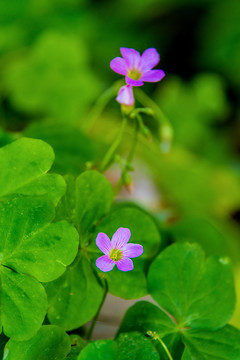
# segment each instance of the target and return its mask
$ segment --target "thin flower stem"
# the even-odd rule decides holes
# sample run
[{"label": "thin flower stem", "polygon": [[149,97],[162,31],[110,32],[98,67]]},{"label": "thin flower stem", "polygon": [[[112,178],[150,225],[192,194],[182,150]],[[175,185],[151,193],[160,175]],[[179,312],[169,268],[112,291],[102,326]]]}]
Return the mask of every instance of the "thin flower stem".
[{"label": "thin flower stem", "polygon": [[140,89],[136,89],[135,92],[136,98],[138,99],[140,103],[146,107],[150,107],[154,111],[157,118],[162,125],[167,125],[171,127],[171,125],[169,121],[164,114],[158,105],[147,95]]},{"label": "thin flower stem", "polygon": [[122,167],[122,173],[120,178],[114,190],[114,195],[117,196],[124,182],[123,181],[123,175],[126,170],[127,172],[127,167],[132,163],[135,152],[136,147],[138,138],[138,134],[139,126],[135,118],[134,121],[134,131],[132,144],[128,155],[126,163],[124,167]]},{"label": "thin flower stem", "polygon": [[124,132],[127,123],[127,119],[125,115],[123,115],[123,119],[122,124],[120,131],[115,140],[105,155],[102,162],[100,166],[100,171],[103,172],[109,167],[112,161],[114,155],[117,149],[121,142]]},{"label": "thin flower stem", "polygon": [[169,360],[173,360],[173,359],[170,352],[169,351],[166,345],[160,337],[156,332],[149,331],[146,333],[154,339],[154,340],[158,340],[164,349],[169,359]]},{"label": "thin flower stem", "polygon": [[129,154],[127,158],[127,163],[131,164],[132,160],[133,162],[133,158],[134,156],[136,147],[138,138],[138,133],[139,127],[137,122],[135,119],[134,124],[134,129],[133,140],[131,148]]},{"label": "thin flower stem", "polygon": [[93,319],[90,327],[86,337],[86,340],[90,340],[91,338],[96,324],[101,310],[106,298],[108,291],[108,285],[106,279],[105,282],[105,288],[103,298],[101,303],[96,314]]},{"label": "thin flower stem", "polygon": [[81,127],[82,130],[86,132],[90,132],[94,125],[96,121],[101,114],[108,103],[113,97],[117,95],[119,89],[122,84],[122,81],[116,81],[111,87],[104,91],[100,97],[98,99],[95,104],[92,108],[88,116],[88,121],[83,123]]}]

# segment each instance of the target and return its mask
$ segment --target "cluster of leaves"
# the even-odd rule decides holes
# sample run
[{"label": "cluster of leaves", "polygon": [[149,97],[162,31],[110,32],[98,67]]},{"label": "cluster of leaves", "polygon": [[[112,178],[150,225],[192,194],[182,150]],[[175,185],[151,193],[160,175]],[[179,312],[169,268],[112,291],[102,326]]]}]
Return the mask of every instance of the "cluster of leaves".
[{"label": "cluster of leaves", "polygon": [[[232,315],[235,303],[235,297],[232,273],[229,259],[212,257],[206,260],[200,246],[183,243],[169,246],[158,255],[161,242],[159,230],[153,218],[143,210],[128,204],[114,205],[111,184],[97,171],[86,171],[76,177],[69,175],[64,178],[60,175],[48,173],[54,160],[53,149],[46,143],[38,139],[21,138],[0,149],[0,164],[1,168],[0,189],[0,296],[1,352],[4,360],[18,359],[22,360],[105,359],[152,359],[167,358],[160,341],[164,342],[175,359],[240,359],[240,331],[226,324]],[[159,306],[146,302],[138,302],[128,310],[114,340],[88,342],[76,335],[67,335],[83,326],[97,314],[107,288],[111,294],[127,299],[136,299],[150,293]],[[103,277],[95,265],[95,259],[101,255],[95,243],[96,234],[101,231],[111,236],[120,226],[130,228],[132,233],[131,242],[141,243],[144,248],[143,256],[135,260],[135,269],[127,274],[116,269]],[[148,333],[153,339],[147,338]]]}]

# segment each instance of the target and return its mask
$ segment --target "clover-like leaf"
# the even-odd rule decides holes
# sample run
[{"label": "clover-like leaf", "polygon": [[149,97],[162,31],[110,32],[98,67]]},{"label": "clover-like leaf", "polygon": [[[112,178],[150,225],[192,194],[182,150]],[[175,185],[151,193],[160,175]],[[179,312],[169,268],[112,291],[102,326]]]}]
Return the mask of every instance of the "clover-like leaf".
[{"label": "clover-like leaf", "polygon": [[1,261],[2,264],[11,268],[18,272],[31,275],[43,282],[52,281],[61,275],[69,264],[74,260],[78,249],[78,235],[74,227],[65,221],[58,222],[50,224],[55,215],[53,207],[47,202],[43,200],[34,198],[16,198],[0,204],[0,237],[1,241],[0,245]]},{"label": "clover-like leaf", "polygon": [[201,249],[197,244],[189,244],[174,244],[163,251],[154,261],[150,267],[148,275],[148,282],[150,294],[158,303],[162,307],[171,314],[182,328],[188,327],[200,329],[216,329],[224,326],[231,317],[234,309],[235,301],[235,296],[232,272],[230,261],[228,258],[220,258],[210,257],[205,262],[204,255]]},{"label": "clover-like leaf", "polygon": [[47,121],[37,122],[31,124],[24,132],[24,136],[41,139],[51,145],[55,154],[55,160],[51,169],[61,174],[72,174],[77,176],[85,167],[85,163],[94,159],[95,150],[95,146],[94,142],[79,130],[79,127],[73,125],[65,122],[60,123],[56,125],[56,122]]},{"label": "clover-like leaf", "polygon": [[42,285],[35,279],[31,277],[17,273],[4,266],[0,266],[0,328],[3,328],[4,333],[9,337],[21,341],[29,338],[34,335],[41,325],[47,310],[47,299],[45,291]]},{"label": "clover-like leaf", "polygon": [[50,322],[60,326],[66,330],[72,330],[81,326],[92,318],[96,313],[101,303],[103,296],[103,288],[93,271],[91,263],[84,252],[81,251],[75,261],[61,277],[52,282],[47,283],[45,287],[48,295],[49,306],[48,315]]},{"label": "clover-like leaf", "polygon": [[146,279],[146,273],[148,262],[156,255],[159,250],[160,242],[160,237],[159,232],[154,222],[148,214],[139,209],[127,205],[113,209],[103,220],[97,227],[93,236],[91,245],[87,249],[94,262],[102,254],[96,245],[95,242],[96,237],[99,232],[103,232],[111,238],[119,227],[125,227],[130,229],[131,233],[130,243],[142,244],[144,252],[139,258],[134,259],[134,270],[127,272],[122,272],[115,268],[110,272],[106,273],[110,293],[128,299],[134,299],[145,295],[148,293]]},{"label": "clover-like leaf", "polygon": [[16,198],[0,203],[0,276],[1,280],[0,289],[0,318],[6,335],[17,340],[25,340],[34,334],[40,326],[46,312],[46,294],[44,288],[36,280],[44,282],[54,280],[64,272],[66,268],[74,259],[76,255],[78,247],[78,235],[76,230],[68,223],[64,221],[50,224],[55,215],[53,207],[47,202],[41,199],[26,197],[24,198]]},{"label": "clover-like leaf", "polygon": [[205,360],[240,360],[240,330],[228,325],[216,331],[194,330],[188,330],[183,332],[183,342],[185,343],[186,347],[181,360],[190,360],[194,359]]},{"label": "clover-like leaf", "polygon": [[116,341],[118,347],[117,352],[117,359],[120,360],[158,360],[160,359],[159,355],[157,351],[149,340],[141,334],[136,332],[131,333],[125,333],[120,334]]},{"label": "clover-like leaf", "polygon": [[117,351],[117,347],[116,343],[112,340],[99,340],[88,344],[80,353],[80,354],[77,358],[77,360],[111,360],[116,358]]},{"label": "clover-like leaf", "polygon": [[150,341],[141,334],[136,332],[133,333],[128,333],[120,334],[118,338],[115,341],[111,340],[100,340],[93,342],[89,344],[81,351],[79,356],[76,360],[110,360],[114,359],[119,360],[160,360],[158,353]]},{"label": "clover-like leaf", "polygon": [[95,170],[91,170],[83,173],[77,177],[76,182],[72,176],[66,177],[67,185],[66,195],[62,199],[57,208],[57,218],[66,218],[74,224],[81,234],[84,234],[91,231],[96,222],[100,220],[110,209],[113,197],[113,192],[110,184],[104,176]]},{"label": "clover-like leaf", "polygon": [[119,329],[118,333],[134,331],[138,331],[146,335],[148,331],[156,331],[162,338],[169,334],[176,332],[176,324],[172,318],[170,317],[157,306],[147,301],[139,301],[129,308],[125,314]]},{"label": "clover-like leaf", "polygon": [[[181,353],[182,348],[182,344],[180,340],[180,334],[178,326],[176,323],[174,318],[169,314],[162,309],[151,303],[147,301],[139,301],[128,309],[123,319],[117,334],[121,333],[133,331],[138,331],[145,335],[152,331],[152,333],[156,332],[159,337],[163,340],[165,344],[171,351],[173,358],[178,359],[177,354]],[[163,348],[161,344],[156,341],[155,346],[161,355],[165,360],[165,353]]]},{"label": "clover-like leaf", "polygon": [[41,327],[37,334],[30,339],[26,341],[17,341],[10,339],[5,347],[4,356],[4,360],[64,360],[71,349],[69,336],[64,332],[61,328],[54,325],[46,325]]},{"label": "clover-like leaf", "polygon": [[0,149],[0,166],[1,170],[0,183],[0,200],[16,194],[39,196],[47,199],[57,205],[57,203],[65,191],[65,183],[62,177],[56,174],[46,174],[51,167],[54,160],[54,154],[52,148],[46,143],[41,140],[26,138],[22,138],[7,145]]}]

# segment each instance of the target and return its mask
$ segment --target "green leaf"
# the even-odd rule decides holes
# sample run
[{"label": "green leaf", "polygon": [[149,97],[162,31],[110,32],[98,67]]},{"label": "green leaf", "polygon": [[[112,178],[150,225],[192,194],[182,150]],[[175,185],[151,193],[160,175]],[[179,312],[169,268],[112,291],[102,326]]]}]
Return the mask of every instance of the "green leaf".
[{"label": "green leaf", "polygon": [[1,170],[0,185],[0,198],[5,198],[15,194],[34,195],[44,197],[55,204],[57,203],[65,191],[65,184],[63,179],[60,175],[52,174],[46,174],[51,167],[54,160],[54,154],[52,148],[46,143],[40,140],[26,138],[22,138],[0,149],[0,166]]},{"label": "green leaf", "polygon": [[[151,303],[146,301],[140,301],[135,304],[129,308],[125,314],[119,329],[118,333],[134,331],[140,332],[145,336],[149,331],[157,333],[159,337],[163,340],[165,344],[170,351],[174,359],[179,359],[178,354],[181,353],[181,349],[182,345],[180,339],[180,334],[179,329],[177,325],[172,318],[170,314],[166,314],[162,309]],[[154,345],[155,345],[161,356],[165,359],[166,354],[161,344],[156,340]]]},{"label": "green leaf", "polygon": [[34,43],[31,49],[20,57],[16,57],[9,62],[4,72],[3,80],[10,95],[10,102],[17,108],[29,114],[39,113],[68,122],[78,122],[83,112],[87,110],[89,106],[99,93],[99,82],[96,75],[93,74],[90,68],[87,53],[87,49],[80,37],[66,32],[61,33],[56,31],[48,30],[41,33],[39,37]]},{"label": "green leaf", "polygon": [[128,299],[138,298],[147,294],[146,273],[148,263],[158,252],[160,244],[160,238],[158,230],[155,224],[149,215],[139,209],[127,206],[123,206],[118,208],[113,209],[109,215],[105,217],[101,223],[96,228],[91,244],[87,249],[94,262],[102,253],[95,244],[96,235],[100,232],[104,232],[111,238],[119,227],[125,227],[130,229],[131,233],[130,243],[137,243],[143,245],[144,252],[142,256],[133,260],[134,264],[134,270],[126,273],[119,271],[115,266],[113,270],[105,275],[108,282],[110,293],[117,296]]},{"label": "green leaf", "polygon": [[122,360],[159,360],[160,358],[158,353],[152,344],[150,340],[145,337],[140,333],[134,332],[135,333],[124,334],[120,334],[116,341],[118,347],[117,352],[117,359]]},{"label": "green leaf", "polygon": [[41,327],[37,334],[29,340],[20,342],[10,339],[6,345],[4,353],[4,360],[64,360],[71,349],[70,340],[67,334],[60,328],[54,325],[47,325]]},{"label": "green leaf", "polygon": [[71,351],[67,357],[66,359],[69,360],[77,360],[79,354],[82,349],[87,345],[87,341],[82,339],[81,337],[75,334],[71,334],[73,335],[70,335],[71,345]]},{"label": "green leaf", "polygon": [[186,348],[183,355],[182,360],[189,360],[193,359],[204,360],[240,360],[240,330],[228,325],[217,331],[193,330],[188,330],[183,332],[183,340],[186,346]]},{"label": "green leaf", "polygon": [[99,340],[88,344],[81,352],[77,359],[78,360],[111,360],[116,359],[117,350],[116,352],[117,347],[116,343],[112,340]]},{"label": "green leaf", "polygon": [[72,265],[68,267],[67,271],[59,278],[53,282],[46,284],[46,289],[48,296],[49,305],[48,316],[50,322],[60,326],[66,330],[72,330],[81,326],[90,320],[96,313],[101,303],[103,296],[103,289],[93,271],[91,263],[84,252],[80,252],[78,257]]},{"label": "green leaf", "polygon": [[55,160],[52,167],[52,170],[62,174],[72,174],[77,176],[85,167],[86,162],[94,160],[95,150],[95,146],[94,142],[80,131],[79,128],[67,123],[62,123],[50,122],[49,120],[44,122],[31,124],[24,132],[24,136],[35,138],[42,139],[52,146],[55,154]]},{"label": "green leaf", "polygon": [[74,259],[77,253],[78,247],[78,235],[75,229],[68,223],[64,221],[50,224],[54,217],[54,209],[49,203],[43,200],[34,198],[17,198],[0,204],[0,237],[1,241],[0,245],[1,263],[21,273],[28,274],[35,277],[40,281],[45,282],[54,280],[62,274],[66,268]]},{"label": "green leaf", "polygon": [[119,360],[158,360],[159,358],[158,353],[149,340],[142,335],[138,333],[131,333],[127,334],[120,334],[116,341],[110,340],[99,340],[91,343],[84,348],[81,352],[77,360],[110,360],[114,359]]},{"label": "green leaf", "polygon": [[9,269],[4,266],[0,266],[0,323],[3,327],[4,332],[7,336],[20,341],[27,339],[34,335],[42,324],[47,308],[47,299],[45,291],[42,285],[33,278],[25,275],[19,274]]},{"label": "green leaf", "polygon": [[113,198],[113,192],[110,184],[104,176],[95,170],[87,171],[78,176],[75,183],[73,177],[66,177],[68,185],[66,194],[62,199],[57,209],[57,218],[68,218],[77,228],[81,234],[85,234],[86,232],[90,232],[95,223],[105,215],[110,209]]},{"label": "green leaf", "polygon": [[154,261],[150,267],[148,275],[148,282],[150,294],[158,303],[162,307],[170,313],[176,320],[182,328],[188,327],[202,329],[216,329],[224,326],[231,317],[234,309],[235,301],[235,296],[233,279],[231,266],[228,258],[222,258],[218,259],[213,257],[209,258],[205,261],[204,254],[201,249],[197,244],[187,244],[174,244],[163,251]]},{"label": "green leaf", "polygon": [[129,308],[125,314],[119,329],[118,333],[134,331],[138,331],[146,335],[148,331],[156,331],[160,337],[164,337],[169,334],[177,332],[176,324],[169,316],[158,307],[150,302],[144,301],[139,301]]}]

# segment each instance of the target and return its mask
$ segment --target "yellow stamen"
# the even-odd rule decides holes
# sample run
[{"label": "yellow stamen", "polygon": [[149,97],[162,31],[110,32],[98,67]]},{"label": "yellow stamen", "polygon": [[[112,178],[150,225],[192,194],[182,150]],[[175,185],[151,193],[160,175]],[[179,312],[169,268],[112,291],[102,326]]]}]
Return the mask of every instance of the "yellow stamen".
[{"label": "yellow stamen", "polygon": [[114,261],[118,261],[122,259],[123,258],[123,254],[121,250],[119,249],[112,249],[109,254],[109,257]]},{"label": "yellow stamen", "polygon": [[142,75],[139,71],[138,69],[130,69],[128,72],[128,77],[134,80],[138,80],[140,79]]}]

